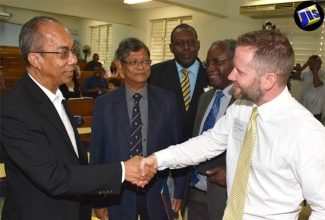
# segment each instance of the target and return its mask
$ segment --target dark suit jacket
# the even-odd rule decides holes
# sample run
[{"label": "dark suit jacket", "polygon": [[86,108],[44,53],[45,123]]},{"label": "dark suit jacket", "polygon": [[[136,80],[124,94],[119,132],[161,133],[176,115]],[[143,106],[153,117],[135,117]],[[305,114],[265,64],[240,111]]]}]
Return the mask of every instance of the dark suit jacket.
[{"label": "dark suit jacket", "polygon": [[[217,185],[207,180],[207,200],[209,215],[209,219],[221,220],[223,216],[224,210],[226,206],[227,194],[226,188]],[[193,137],[200,135],[200,127],[205,113],[215,93],[215,89],[211,89],[205,93],[200,96],[198,103],[198,109],[195,121],[193,132]],[[226,164],[226,152],[225,152],[211,160],[217,160],[219,164]],[[230,101],[228,107],[236,100],[232,97]],[[184,203],[187,203],[187,199],[188,189],[186,193],[186,198]],[[186,186],[189,187],[189,182]]]},{"label": "dark suit jacket", "polygon": [[[91,163],[98,164],[120,161],[124,161],[130,159],[130,149],[129,147],[131,130],[126,99],[125,84],[118,89],[112,92],[104,94],[96,99],[92,121],[91,150]],[[179,121],[179,115],[174,94],[168,91],[147,84],[148,94],[148,122],[147,145],[147,153],[148,155],[174,144],[182,142],[182,133]],[[135,219],[136,207],[136,189],[128,184],[123,184],[122,188],[122,192],[120,196],[109,196],[108,199],[109,212],[110,218],[120,220],[126,220]],[[160,194],[163,181],[168,175],[169,170],[159,171],[155,177],[150,182],[147,187],[147,206],[149,213],[150,219],[159,220],[166,219],[166,214]],[[186,174],[180,170],[173,170],[175,186],[175,193],[174,197],[183,199],[185,188],[186,178]]]},{"label": "dark suit jacket", "polygon": [[179,78],[177,69],[175,59],[171,60],[156,64],[151,66],[151,75],[148,81],[151,84],[161,88],[166,89],[175,93],[178,106],[180,110],[182,121],[184,140],[186,140],[192,137],[193,128],[196,114],[199,96],[204,92],[204,88],[210,83],[200,60],[200,66],[194,91],[188,111],[186,111]]},{"label": "dark suit jacket", "polygon": [[[119,162],[101,167],[88,165],[87,156],[77,131],[73,124],[78,149],[79,157],[77,157],[63,123],[50,99],[26,73],[22,79],[11,91],[2,102],[1,107],[1,155],[4,162],[7,179],[7,188],[2,217],[3,220],[79,220],[80,194],[96,194],[100,191],[119,193],[121,181],[121,166]],[[72,123],[71,114],[67,113]]]}]

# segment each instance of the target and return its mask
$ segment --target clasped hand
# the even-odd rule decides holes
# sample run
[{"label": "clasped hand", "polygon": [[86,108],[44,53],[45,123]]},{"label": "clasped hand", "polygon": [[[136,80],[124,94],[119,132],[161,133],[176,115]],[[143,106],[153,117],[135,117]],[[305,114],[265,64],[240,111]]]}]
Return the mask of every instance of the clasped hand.
[{"label": "clasped hand", "polygon": [[153,178],[157,171],[156,167],[151,166],[147,165],[140,166],[140,162],[143,157],[138,156],[134,156],[134,157],[125,162],[124,161],[125,173],[125,180],[126,180],[139,187],[144,187]]}]

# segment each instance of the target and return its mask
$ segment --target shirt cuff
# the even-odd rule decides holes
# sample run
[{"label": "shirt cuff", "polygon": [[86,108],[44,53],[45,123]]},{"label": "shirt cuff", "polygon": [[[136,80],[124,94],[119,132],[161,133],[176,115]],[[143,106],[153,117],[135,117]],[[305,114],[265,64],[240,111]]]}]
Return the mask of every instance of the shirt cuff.
[{"label": "shirt cuff", "polygon": [[121,183],[123,183],[125,179],[125,170],[124,163],[125,162],[121,161],[122,173],[122,178]]},{"label": "shirt cuff", "polygon": [[156,157],[157,161],[157,170],[159,170],[159,171],[167,169],[168,167],[163,165],[162,163],[163,163],[164,154],[160,151],[158,152],[156,152],[154,153]]}]

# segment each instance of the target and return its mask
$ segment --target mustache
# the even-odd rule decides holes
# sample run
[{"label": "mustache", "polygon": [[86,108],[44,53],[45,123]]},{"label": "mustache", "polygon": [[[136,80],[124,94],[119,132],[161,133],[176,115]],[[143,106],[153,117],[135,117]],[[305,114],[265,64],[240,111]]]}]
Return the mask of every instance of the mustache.
[{"label": "mustache", "polygon": [[223,73],[218,71],[214,71],[212,72],[208,72],[207,75],[208,77],[217,76],[221,76],[222,74]]}]

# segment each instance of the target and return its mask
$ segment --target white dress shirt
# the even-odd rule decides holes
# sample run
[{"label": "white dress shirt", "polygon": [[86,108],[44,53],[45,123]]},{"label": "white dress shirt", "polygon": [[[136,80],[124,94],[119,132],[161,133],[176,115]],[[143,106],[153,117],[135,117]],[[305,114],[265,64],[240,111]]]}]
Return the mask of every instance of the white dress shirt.
[{"label": "white dress shirt", "polygon": [[[232,97],[233,88],[233,84],[232,84],[228,86],[223,90],[222,91],[224,95],[224,96],[221,97],[220,101],[220,105],[218,113],[216,117],[216,121],[218,121],[225,113],[227,109],[229,104]],[[214,95],[211,100],[206,110],[203,118],[202,119],[200,127],[200,135],[202,132],[202,130],[207,117],[211,109],[218,92],[222,90],[216,90]],[[198,176],[199,182],[194,186],[197,188],[201,190],[202,191],[207,191],[207,180],[206,176],[200,175],[202,174],[197,173],[197,178]]]},{"label": "white dress shirt", "polygon": [[[255,149],[252,158],[252,164],[243,219],[248,220],[272,219],[283,220],[297,220],[301,209],[300,204],[305,197],[312,209],[310,220],[325,220],[325,127],[313,117],[311,113],[295,100],[286,89],[276,98],[258,107],[259,115],[257,119],[257,137]],[[238,158],[243,141],[246,129],[254,104],[243,100],[238,100],[227,109],[226,115],[219,120],[214,127],[201,135],[186,142],[155,153],[158,161],[158,166],[166,166],[172,168],[179,168],[199,163],[220,154],[227,148],[227,191],[229,196],[233,182]]]},{"label": "white dress shirt", "polygon": [[62,99],[63,101],[65,99],[59,89],[57,89],[56,94],[54,94],[46,88],[39,83],[29,74],[29,75],[33,81],[37,84],[48,97],[51,101],[56,109],[65,127],[76,154],[79,158],[78,151],[75,136],[75,134],[73,128],[69,119],[62,103]]}]

